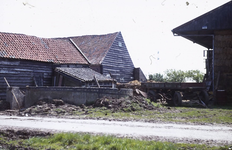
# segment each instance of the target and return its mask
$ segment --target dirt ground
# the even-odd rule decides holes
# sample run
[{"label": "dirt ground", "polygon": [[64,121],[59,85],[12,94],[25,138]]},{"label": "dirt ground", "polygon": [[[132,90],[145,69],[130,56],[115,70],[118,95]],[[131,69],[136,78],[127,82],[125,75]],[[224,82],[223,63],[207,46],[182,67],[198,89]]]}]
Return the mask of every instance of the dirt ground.
[{"label": "dirt ground", "polygon": [[87,106],[84,105],[78,106],[66,103],[60,99],[46,99],[38,101],[36,104],[30,107],[25,109],[25,108],[18,110],[9,110],[9,104],[4,101],[0,101],[0,115],[9,115],[28,116],[45,116],[62,117],[74,115],[75,110],[76,111],[82,111],[87,113],[88,110],[92,108],[100,107],[104,107],[108,109],[112,112],[120,112],[118,111],[130,112],[138,110],[149,110],[160,109],[156,107],[152,104],[152,103],[145,99],[141,96],[132,96],[134,97],[129,97],[117,99],[111,98],[102,98],[97,100],[94,104]]},{"label": "dirt ground", "polygon": [[[46,99],[39,101],[34,105],[28,108],[24,108],[19,110],[10,110],[10,104],[5,101],[1,100],[0,103],[0,115],[19,116],[39,116],[44,117],[42,116],[53,117],[60,117],[65,118],[74,115],[75,111],[83,112],[83,114],[87,113],[89,109],[99,107],[104,107],[108,109],[113,112],[120,112],[118,111],[130,112],[138,110],[150,110],[159,109],[153,105],[148,101],[147,101],[141,96],[133,96],[135,97],[130,97],[118,99],[110,98],[102,98],[97,100],[94,104],[87,106],[84,105],[78,106],[66,103],[63,100],[59,99]],[[2,135],[8,139],[8,140],[25,139],[36,136],[47,136],[52,134],[48,132],[47,132],[28,130],[7,129],[5,130],[0,130],[0,135]],[[14,149],[18,149],[22,148],[20,146],[16,147],[12,145],[7,145],[4,143],[0,141],[0,149],[3,148]],[[31,150],[31,148],[28,148],[28,150]]]},{"label": "dirt ground", "polygon": [[[37,131],[29,130],[23,129],[25,130],[10,129],[2,130],[1,128],[0,133],[0,135],[4,136],[8,141],[12,140],[27,139],[31,138],[32,137],[43,137],[51,135],[51,133],[49,132]],[[12,150],[19,149],[30,150],[34,150],[29,147],[25,149],[26,148],[22,148],[19,144],[18,146],[13,145],[9,145],[4,142],[5,141],[0,140],[0,149],[2,149],[6,148]]]},{"label": "dirt ground", "polygon": [[[105,97],[97,100],[94,104],[87,106],[84,105],[78,106],[66,103],[60,99],[46,99],[39,101],[31,107],[27,108],[23,108],[19,110],[10,110],[10,104],[4,101],[0,101],[0,115],[19,116],[33,116],[63,118],[67,118],[71,117],[74,118],[79,116],[75,115],[76,112],[82,112],[78,114],[84,115],[90,112],[87,112],[93,108],[104,108],[112,112],[135,112],[138,110],[142,111],[143,110],[157,110],[160,112],[169,112],[173,113],[178,110],[172,107],[156,107],[153,103],[146,99],[142,96],[137,95],[137,96],[123,98],[117,99]],[[27,139],[34,136],[47,136],[53,133],[39,131],[27,130],[8,129],[2,130],[4,129],[0,130],[0,135],[3,135],[9,139],[9,140],[14,139]],[[20,147],[15,147],[11,145],[7,145],[8,148],[13,149],[20,149]],[[0,149],[6,147],[6,145],[0,142]],[[207,142],[203,144],[209,144],[214,142],[214,141],[207,143]],[[155,139],[161,141],[163,139]],[[200,143],[196,141],[192,143]],[[189,140],[184,142],[189,143]],[[134,121],[128,119],[127,121]],[[95,119],[94,117],[90,119]],[[178,142],[177,140],[173,142]],[[30,148],[27,149],[30,150]]]}]

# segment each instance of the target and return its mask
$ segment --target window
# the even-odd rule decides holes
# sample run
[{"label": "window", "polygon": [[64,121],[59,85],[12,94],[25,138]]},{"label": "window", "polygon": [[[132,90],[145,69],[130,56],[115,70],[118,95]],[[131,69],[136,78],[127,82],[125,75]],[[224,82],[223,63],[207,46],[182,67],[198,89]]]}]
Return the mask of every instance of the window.
[{"label": "window", "polygon": [[122,43],[120,42],[118,42],[118,46],[121,47],[122,47]]}]

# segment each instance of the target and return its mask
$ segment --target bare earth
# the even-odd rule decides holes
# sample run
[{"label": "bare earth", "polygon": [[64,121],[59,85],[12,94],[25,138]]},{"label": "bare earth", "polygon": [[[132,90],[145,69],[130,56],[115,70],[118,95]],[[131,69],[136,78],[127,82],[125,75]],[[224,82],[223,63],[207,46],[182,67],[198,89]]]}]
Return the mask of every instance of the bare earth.
[{"label": "bare earth", "polygon": [[[100,120],[96,118],[90,119],[80,119],[71,116],[72,112],[81,109],[85,114],[87,110],[85,105],[81,107],[63,103],[62,100],[53,100],[49,102],[40,101],[36,105],[21,111],[8,111],[10,110],[0,111],[0,133],[2,132],[6,133],[13,138],[26,138],[29,136],[46,135],[59,132],[80,132],[104,135],[114,135],[118,137],[125,137],[148,140],[161,141],[168,141],[172,142],[205,144],[214,146],[232,145],[232,126],[212,125],[193,125],[187,124],[161,123],[154,122],[150,123],[144,122],[132,121]],[[114,111],[126,109],[122,103],[123,100],[112,100],[113,102],[109,103],[104,99],[100,99],[95,105],[102,107],[103,106],[113,110]],[[136,101],[144,109],[158,109],[144,102],[142,98],[138,97],[134,97],[129,101]],[[64,111],[56,111],[59,108]],[[57,118],[61,115],[64,118]],[[132,110],[137,108],[131,108]],[[95,107],[94,105],[90,107]]]}]

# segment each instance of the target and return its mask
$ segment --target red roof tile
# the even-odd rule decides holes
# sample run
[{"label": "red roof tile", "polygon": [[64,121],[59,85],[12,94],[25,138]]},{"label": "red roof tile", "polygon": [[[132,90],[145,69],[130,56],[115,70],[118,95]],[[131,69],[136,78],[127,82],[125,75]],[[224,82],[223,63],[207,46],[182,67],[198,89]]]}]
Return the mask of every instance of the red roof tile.
[{"label": "red roof tile", "polygon": [[86,35],[84,36],[68,37],[72,39],[84,54],[89,60],[91,63],[92,64],[101,64],[107,53],[113,43],[119,32],[114,32],[116,33],[112,33],[103,35]]},{"label": "red roof tile", "polygon": [[21,34],[7,33],[0,33],[0,57],[5,58],[24,59],[28,60],[32,60],[46,62],[51,62],[61,64],[88,64],[88,63],[85,58],[81,55],[77,49],[70,41],[66,40],[53,39],[45,38],[39,38],[34,36],[30,36]]}]

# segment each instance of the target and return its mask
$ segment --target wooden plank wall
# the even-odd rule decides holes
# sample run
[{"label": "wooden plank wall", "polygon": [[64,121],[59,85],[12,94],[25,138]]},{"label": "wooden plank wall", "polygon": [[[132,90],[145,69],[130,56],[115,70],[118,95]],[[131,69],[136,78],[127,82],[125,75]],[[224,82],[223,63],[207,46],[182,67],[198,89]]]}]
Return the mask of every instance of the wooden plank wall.
[{"label": "wooden plank wall", "polygon": [[134,68],[134,79],[139,81],[142,82],[146,82],[147,81],[146,77],[140,68]]},{"label": "wooden plank wall", "polygon": [[104,75],[106,75],[110,73],[118,82],[128,82],[134,80],[133,75],[134,65],[132,61],[126,46],[122,36],[120,32],[119,33],[116,38],[107,54],[102,63],[102,70]]},{"label": "wooden plank wall", "polygon": [[52,63],[48,63],[32,61],[7,59],[0,59],[0,99],[5,99],[6,97],[6,91],[7,85],[4,79],[5,76],[11,86],[16,86],[24,88],[28,85],[31,86],[35,86],[34,78],[34,76],[36,81],[39,86],[51,86],[52,84]]},{"label": "wooden plank wall", "polygon": [[215,35],[214,55],[214,71],[215,81],[214,79],[215,86],[216,86],[218,74],[220,73],[218,85],[218,89],[221,90],[226,90],[227,95],[227,99],[228,103],[232,103],[232,33],[228,34],[229,32],[225,33],[220,33],[217,35]]}]

